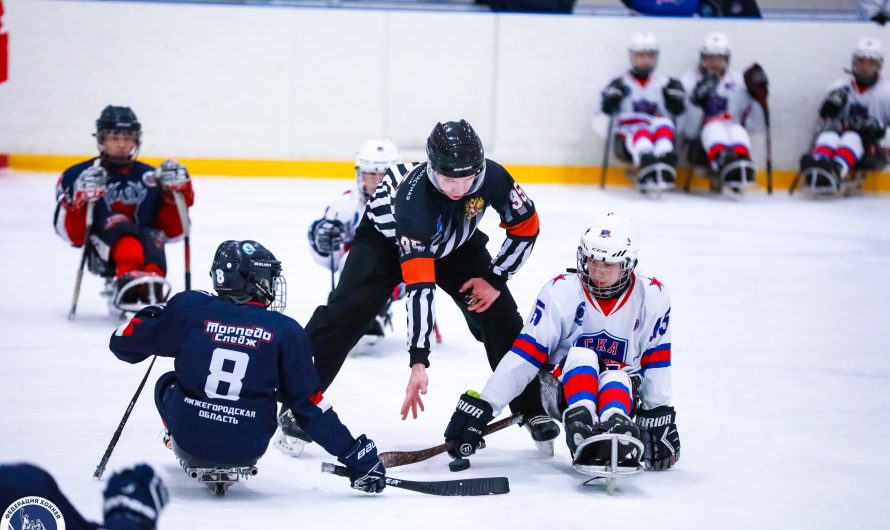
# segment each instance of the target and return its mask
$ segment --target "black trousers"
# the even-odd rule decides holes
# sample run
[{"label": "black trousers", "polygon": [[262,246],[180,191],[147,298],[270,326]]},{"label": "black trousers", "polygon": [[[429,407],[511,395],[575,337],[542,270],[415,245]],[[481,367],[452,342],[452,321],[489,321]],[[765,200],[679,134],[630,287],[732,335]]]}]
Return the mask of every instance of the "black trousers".
[{"label": "black trousers", "polygon": [[[365,332],[368,324],[388,301],[395,286],[402,282],[398,248],[375,229],[368,219],[364,217],[358,228],[338,283],[329,300],[328,305],[318,307],[305,327],[313,349],[315,366],[324,390],[330,386],[351,350]],[[493,370],[510,348],[522,329],[523,321],[517,310],[517,306],[508,288],[502,289],[499,297],[484,313],[468,312],[459,287],[469,279],[482,276],[490,267],[492,258],[485,246],[489,237],[477,230],[464,245],[447,256],[435,261],[436,282],[438,289],[452,298],[460,309],[473,336],[485,346],[489,366]],[[544,413],[540,400],[540,384],[537,378],[511,403],[512,412],[522,412],[528,417]]]}]

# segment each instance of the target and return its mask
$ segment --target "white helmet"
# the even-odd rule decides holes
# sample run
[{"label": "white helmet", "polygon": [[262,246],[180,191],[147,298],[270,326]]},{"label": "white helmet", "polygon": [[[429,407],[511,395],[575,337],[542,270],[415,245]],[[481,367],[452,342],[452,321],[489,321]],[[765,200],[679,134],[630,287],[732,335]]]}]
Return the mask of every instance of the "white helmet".
[{"label": "white helmet", "polygon": [[[583,286],[594,298],[612,298],[622,293],[630,282],[631,274],[637,264],[637,257],[639,252],[637,223],[633,219],[610,212],[601,216],[582,234],[580,244],[577,251],[577,272]],[[597,287],[591,280],[587,267],[588,260],[623,264],[622,274],[616,283],[607,287]]]},{"label": "white helmet", "polygon": [[853,60],[860,58],[876,59],[882,66],[883,60],[882,44],[880,40],[869,37],[862,37],[855,48],[852,55]]},{"label": "white helmet", "polygon": [[632,34],[628,49],[630,53],[645,52],[659,52],[659,48],[657,40],[654,34],[649,32],[636,32]]},{"label": "white helmet", "polygon": [[370,139],[363,143],[355,158],[355,165],[357,173],[360,177],[360,172],[377,173],[383,173],[392,165],[401,161],[401,157],[399,152],[395,145],[389,139]]},{"label": "white helmet", "polygon": [[707,34],[700,49],[700,56],[715,55],[724,56],[728,59],[731,53],[730,42],[728,38],[725,34],[718,32],[714,32]]}]

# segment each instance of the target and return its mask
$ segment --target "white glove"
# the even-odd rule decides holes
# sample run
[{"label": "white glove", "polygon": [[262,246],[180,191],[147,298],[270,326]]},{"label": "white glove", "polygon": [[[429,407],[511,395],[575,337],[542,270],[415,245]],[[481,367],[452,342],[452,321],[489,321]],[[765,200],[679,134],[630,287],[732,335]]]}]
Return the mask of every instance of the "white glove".
[{"label": "white glove", "polygon": [[107,171],[101,166],[93,166],[86,169],[78,176],[73,185],[73,196],[70,201],[75,208],[79,208],[88,202],[96,201],[102,197],[106,193]]},{"label": "white glove", "polygon": [[155,171],[155,177],[162,188],[169,191],[185,192],[189,188],[191,179],[185,167],[175,160],[166,160],[157,167]]}]

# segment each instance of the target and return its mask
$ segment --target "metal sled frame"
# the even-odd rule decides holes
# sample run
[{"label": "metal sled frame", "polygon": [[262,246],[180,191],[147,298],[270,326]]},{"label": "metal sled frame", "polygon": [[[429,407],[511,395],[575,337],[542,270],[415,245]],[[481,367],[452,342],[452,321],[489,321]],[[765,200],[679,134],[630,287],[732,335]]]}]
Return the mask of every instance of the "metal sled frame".
[{"label": "metal sled frame", "polygon": [[213,467],[209,468],[195,467],[189,467],[186,462],[180,461],[184,471],[191,478],[208,486],[212,494],[219,497],[224,496],[231,485],[240,481],[241,478],[247,479],[258,474],[258,470],[255,465],[249,466],[223,468]]},{"label": "metal sled frame", "polygon": [[[134,279],[126,284],[122,290],[117,293],[117,296],[111,298],[110,302],[113,307],[121,311],[137,312],[147,306],[161,303],[168,298],[172,290],[170,283],[165,278],[158,276],[143,276]],[[154,289],[148,289],[148,293],[149,303],[144,303],[125,304],[120,302],[123,294],[130,290],[142,285],[147,285],[150,284],[162,284],[163,300],[157,299]]]},{"label": "metal sled frame", "polygon": [[[732,162],[720,169],[716,176],[717,181],[721,190],[726,187],[730,188],[734,193],[740,194],[746,189],[756,186],[756,178],[749,178],[749,175],[757,175],[752,162],[749,160],[741,159]],[[739,181],[727,182],[726,175],[735,170],[742,171],[743,179]]]},{"label": "metal sled frame", "polygon": [[[636,169],[633,178],[638,189],[645,194],[650,194],[655,197],[659,198],[664,191],[669,191],[674,189],[676,185],[676,172],[675,168],[668,164],[662,162],[658,162],[644,168]],[[650,175],[654,175],[654,181],[648,181],[643,184],[642,180]],[[670,180],[665,179],[665,175],[669,175],[673,178]]]},{"label": "metal sled frame", "polygon": [[[863,186],[869,171],[859,169],[850,172],[849,178],[838,178],[835,174],[818,167],[812,167],[798,174],[789,191],[791,194],[796,188],[807,196],[817,198],[847,197],[863,193]],[[827,186],[816,186],[818,177],[825,177],[831,184]]]},{"label": "metal sled frame", "polygon": [[584,482],[585,486],[600,478],[606,478],[607,492],[610,496],[615,494],[618,478],[634,475],[642,471],[642,466],[618,466],[618,443],[623,442],[638,446],[642,454],[642,443],[632,436],[623,434],[603,434],[587,438],[576,450],[576,454],[587,445],[605,440],[611,440],[611,454],[610,465],[604,466],[573,464],[573,468],[580,473],[595,477]]}]

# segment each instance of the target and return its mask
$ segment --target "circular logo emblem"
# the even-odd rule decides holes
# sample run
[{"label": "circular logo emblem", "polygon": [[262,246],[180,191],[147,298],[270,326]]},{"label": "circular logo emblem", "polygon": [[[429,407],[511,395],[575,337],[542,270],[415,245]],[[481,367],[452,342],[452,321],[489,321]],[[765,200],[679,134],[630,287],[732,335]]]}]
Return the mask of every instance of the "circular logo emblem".
[{"label": "circular logo emblem", "polygon": [[242,250],[245,254],[250,255],[252,255],[256,250],[256,249],[253,244],[249,243],[244,243],[242,246]]},{"label": "circular logo emblem", "polygon": [[157,187],[157,179],[154,171],[147,171],[142,175],[141,179],[145,186],[150,187]]},{"label": "circular logo emblem", "polygon": [[10,505],[4,512],[0,525],[3,529],[20,530],[66,530],[65,522],[60,510],[51,502],[45,498],[33,496],[20,498]]}]

